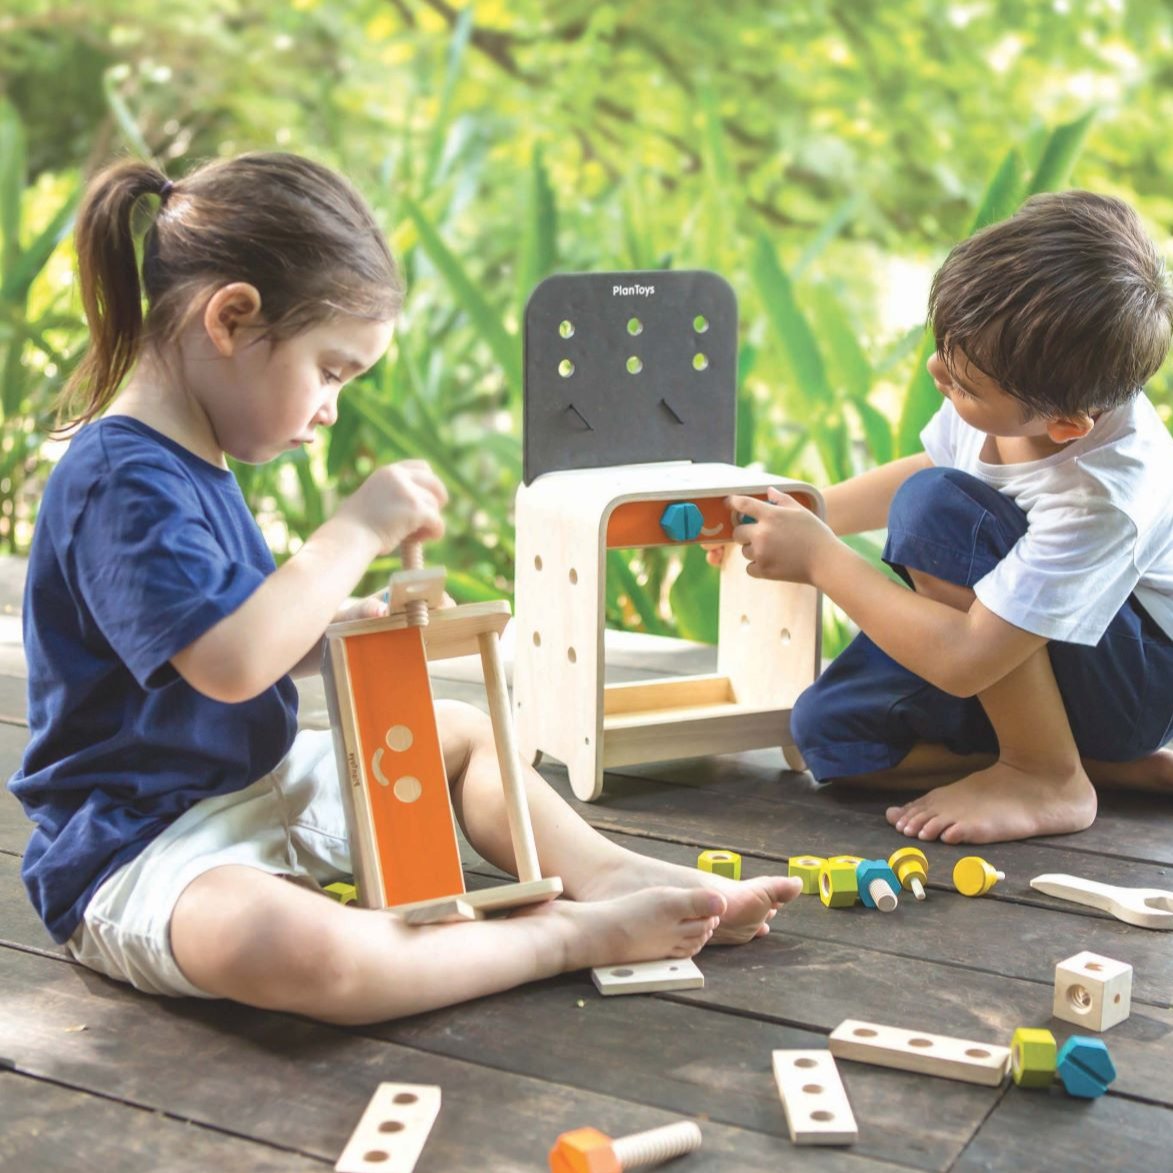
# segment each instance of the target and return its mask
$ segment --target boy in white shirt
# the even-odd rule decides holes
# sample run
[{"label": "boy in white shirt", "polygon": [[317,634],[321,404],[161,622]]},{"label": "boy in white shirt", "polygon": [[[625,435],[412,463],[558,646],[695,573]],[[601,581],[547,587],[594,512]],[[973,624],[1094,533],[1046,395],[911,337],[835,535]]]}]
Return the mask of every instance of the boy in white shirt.
[{"label": "boy in white shirt", "polygon": [[[825,592],[858,624],[862,633],[799,699],[792,716],[792,734],[815,778],[893,781],[944,775],[960,777],[886,813],[904,835],[955,843],[981,843],[1077,831],[1089,827],[1097,812],[1096,784],[1173,787],[1173,610],[1173,439],[1142,389],[1168,352],[1173,306],[1162,258],[1132,209],[1117,199],[1071,191],[1031,198],[1011,219],[987,228],[955,247],[934,279],[928,312],[938,348],[927,367],[946,401],[922,433],[923,450],[826,490],[826,524],[778,493],[768,502],[734,495],[729,506],[757,522],[736,528],[751,576],[811,583]],[[835,537],[888,525],[885,559],[914,589],[910,591],[884,576]]]}]

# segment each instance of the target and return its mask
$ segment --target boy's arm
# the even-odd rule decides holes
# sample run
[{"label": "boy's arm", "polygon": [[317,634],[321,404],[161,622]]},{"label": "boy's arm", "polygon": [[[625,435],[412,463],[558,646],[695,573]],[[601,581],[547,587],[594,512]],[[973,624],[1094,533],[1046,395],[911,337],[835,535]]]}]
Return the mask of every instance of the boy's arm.
[{"label": "boy's arm", "polygon": [[918,594],[891,580],[841,542],[835,541],[822,551],[812,572],[812,584],[822,590],[887,654],[921,678],[954,696],[965,697],[977,695],[1009,674],[1048,640],[1019,628],[1000,618],[976,599],[967,612]]},{"label": "boy's arm", "polygon": [[932,461],[924,452],[896,460],[829,487],[822,491],[826,512],[826,523],[835,535],[844,535],[884,528],[887,524],[889,508],[896,493],[906,480],[916,472],[932,466]]},{"label": "boy's arm", "polygon": [[782,494],[771,491],[769,503],[742,496],[730,497],[731,508],[754,517],[757,524],[737,526],[733,540],[741,542],[751,576],[809,583],[826,593],[889,656],[928,682],[955,696],[977,695],[1007,675],[1047,642],[1045,638],[1018,628],[997,616],[976,599],[968,611],[961,611],[911,591],[887,577],[833,535],[822,521]]}]

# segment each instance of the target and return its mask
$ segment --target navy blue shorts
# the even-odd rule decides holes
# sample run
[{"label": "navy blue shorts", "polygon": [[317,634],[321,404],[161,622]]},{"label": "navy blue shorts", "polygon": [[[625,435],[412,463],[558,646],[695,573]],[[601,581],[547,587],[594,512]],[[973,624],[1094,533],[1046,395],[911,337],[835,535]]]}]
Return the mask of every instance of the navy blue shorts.
[{"label": "navy blue shorts", "polygon": [[[817,780],[881,771],[898,764],[918,741],[942,744],[957,754],[998,752],[997,738],[977,698],[957,698],[935,687],[892,660],[862,632],[798,699],[791,717],[791,735]],[[1107,761],[1132,761],[1152,753],[1173,737],[1173,641],[1132,597],[1094,647],[1052,641],[1046,646],[1081,756]],[[970,588],[1004,558],[1027,529],[1026,516],[1010,498],[971,475],[952,468],[934,467],[913,474],[898,491],[891,506],[884,561],[911,584],[906,567]]]}]

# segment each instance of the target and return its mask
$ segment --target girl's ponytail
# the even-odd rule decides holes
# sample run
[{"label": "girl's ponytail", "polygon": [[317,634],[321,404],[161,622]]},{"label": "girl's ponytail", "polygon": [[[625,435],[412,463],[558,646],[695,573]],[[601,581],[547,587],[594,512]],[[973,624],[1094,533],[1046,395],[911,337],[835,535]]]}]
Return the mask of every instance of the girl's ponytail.
[{"label": "girl's ponytail", "polygon": [[126,160],[102,171],[91,184],[80,208],[76,228],[76,244],[82,300],[90,336],[88,349],[66,385],[58,402],[58,423],[66,419],[65,428],[85,423],[100,413],[114,397],[139,354],[143,335],[143,296],[135,238],[141,234],[142,196],[153,195],[165,198],[172,187],[165,175],[147,163]]}]

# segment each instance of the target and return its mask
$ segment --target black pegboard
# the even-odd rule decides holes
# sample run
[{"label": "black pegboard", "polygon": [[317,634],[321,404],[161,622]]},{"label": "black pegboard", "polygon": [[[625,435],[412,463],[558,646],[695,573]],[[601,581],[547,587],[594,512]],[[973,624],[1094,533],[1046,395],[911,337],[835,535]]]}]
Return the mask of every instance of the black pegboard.
[{"label": "black pegboard", "polygon": [[636,271],[554,275],[538,284],[527,303],[524,329],[523,474],[526,485],[545,472],[672,460],[732,463],[735,458],[737,359],[737,305],[733,290],[723,278],[709,271]]}]

